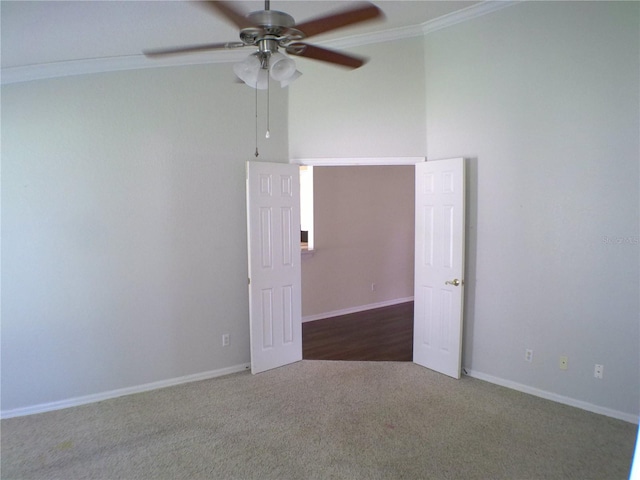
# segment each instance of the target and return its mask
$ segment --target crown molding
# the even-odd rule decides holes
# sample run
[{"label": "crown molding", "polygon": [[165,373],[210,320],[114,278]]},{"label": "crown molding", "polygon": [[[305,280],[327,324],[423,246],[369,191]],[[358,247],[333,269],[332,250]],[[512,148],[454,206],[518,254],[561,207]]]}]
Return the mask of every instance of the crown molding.
[{"label": "crown molding", "polygon": [[[149,59],[143,55],[134,55],[87,59],[4,68],[0,72],[0,84],[10,84],[58,77],[150,68],[238,62],[248,54],[244,48],[204,53],[197,53],[180,56],[171,56],[161,59]],[[348,48],[421,36],[485,15],[522,2],[527,0],[488,0],[419,25],[397,28],[366,34],[355,35],[325,42],[318,42],[319,45],[335,48]]]},{"label": "crown molding", "polygon": [[365,34],[358,34],[330,41],[323,42],[323,46],[329,46],[335,48],[350,48],[365,45],[393,41],[427,35],[433,32],[501,10],[505,8],[522,2],[527,0],[486,0],[482,2],[437,18],[419,25],[403,27]]},{"label": "crown molding", "polygon": [[426,35],[442,29],[486,15],[523,2],[528,0],[496,0],[492,1],[486,1],[443,16],[422,24],[422,32]]},{"label": "crown molding", "polygon": [[163,67],[196,65],[237,62],[243,59],[247,54],[247,50],[235,49],[234,50],[215,52],[214,54],[198,53],[159,59],[150,59],[141,54],[137,55],[96,58],[6,68],[2,68],[0,79],[2,84],[8,84],[60,77],[130,70]]},{"label": "crown molding", "polygon": [[359,34],[332,40],[317,43],[327,47],[341,49],[347,49],[360,46],[416,37],[423,35],[423,25],[418,25],[400,27],[371,33]]}]

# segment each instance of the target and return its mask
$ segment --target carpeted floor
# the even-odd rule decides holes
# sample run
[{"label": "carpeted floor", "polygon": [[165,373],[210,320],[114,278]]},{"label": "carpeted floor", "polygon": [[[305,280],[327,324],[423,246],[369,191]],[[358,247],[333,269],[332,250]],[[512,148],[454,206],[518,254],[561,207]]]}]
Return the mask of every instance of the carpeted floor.
[{"label": "carpeted floor", "polygon": [[245,373],[138,394],[74,408],[2,421],[1,459],[2,479],[264,479],[465,479],[591,479],[627,479],[638,426],[534,397],[468,377],[457,381],[410,363],[304,361],[255,376]]}]

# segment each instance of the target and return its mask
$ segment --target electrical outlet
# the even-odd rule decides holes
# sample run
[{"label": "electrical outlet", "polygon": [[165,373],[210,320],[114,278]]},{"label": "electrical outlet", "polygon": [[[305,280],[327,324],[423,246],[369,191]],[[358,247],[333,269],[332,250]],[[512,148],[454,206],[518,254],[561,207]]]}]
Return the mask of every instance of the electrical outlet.
[{"label": "electrical outlet", "polygon": [[568,356],[561,356],[559,360],[559,368],[562,370],[567,370],[568,368]]},{"label": "electrical outlet", "polygon": [[531,363],[533,359],[533,350],[531,349],[526,349],[525,352],[525,361]]},{"label": "electrical outlet", "polygon": [[222,346],[225,347],[230,345],[230,335],[228,334],[223,334],[222,337]]},{"label": "electrical outlet", "polygon": [[603,377],[603,374],[604,366],[599,364],[596,364],[595,366],[594,373],[594,377],[600,379],[604,378]]}]

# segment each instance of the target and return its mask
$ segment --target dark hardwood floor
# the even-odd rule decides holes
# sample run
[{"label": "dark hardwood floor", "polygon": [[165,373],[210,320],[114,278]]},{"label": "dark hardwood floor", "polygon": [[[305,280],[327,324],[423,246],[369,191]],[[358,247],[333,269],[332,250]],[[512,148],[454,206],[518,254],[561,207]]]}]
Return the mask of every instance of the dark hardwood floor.
[{"label": "dark hardwood floor", "polygon": [[413,339],[413,301],[401,304],[303,323],[302,330],[303,359],[330,360],[393,361],[412,361]]}]

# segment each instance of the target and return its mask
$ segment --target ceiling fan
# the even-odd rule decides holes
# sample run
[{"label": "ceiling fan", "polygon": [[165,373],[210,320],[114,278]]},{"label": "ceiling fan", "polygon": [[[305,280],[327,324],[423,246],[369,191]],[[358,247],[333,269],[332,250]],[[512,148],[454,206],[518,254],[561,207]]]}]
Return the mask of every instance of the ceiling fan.
[{"label": "ceiling fan", "polygon": [[238,77],[248,85],[257,89],[268,89],[269,76],[285,87],[300,75],[292,59],[282,54],[278,49],[283,49],[287,54],[326,62],[353,69],[358,68],[366,62],[365,58],[355,56],[309,44],[301,41],[312,36],[358,23],[384,17],[382,11],[371,3],[361,3],[346,9],[297,24],[292,16],[286,13],[270,9],[270,0],[265,0],[264,9],[245,14],[229,1],[203,1],[197,3],[220,15],[240,29],[239,36],[241,41],[204,44],[144,51],[147,57],[154,57],[205,51],[253,47],[258,49],[243,61],[234,65],[234,71]]}]

